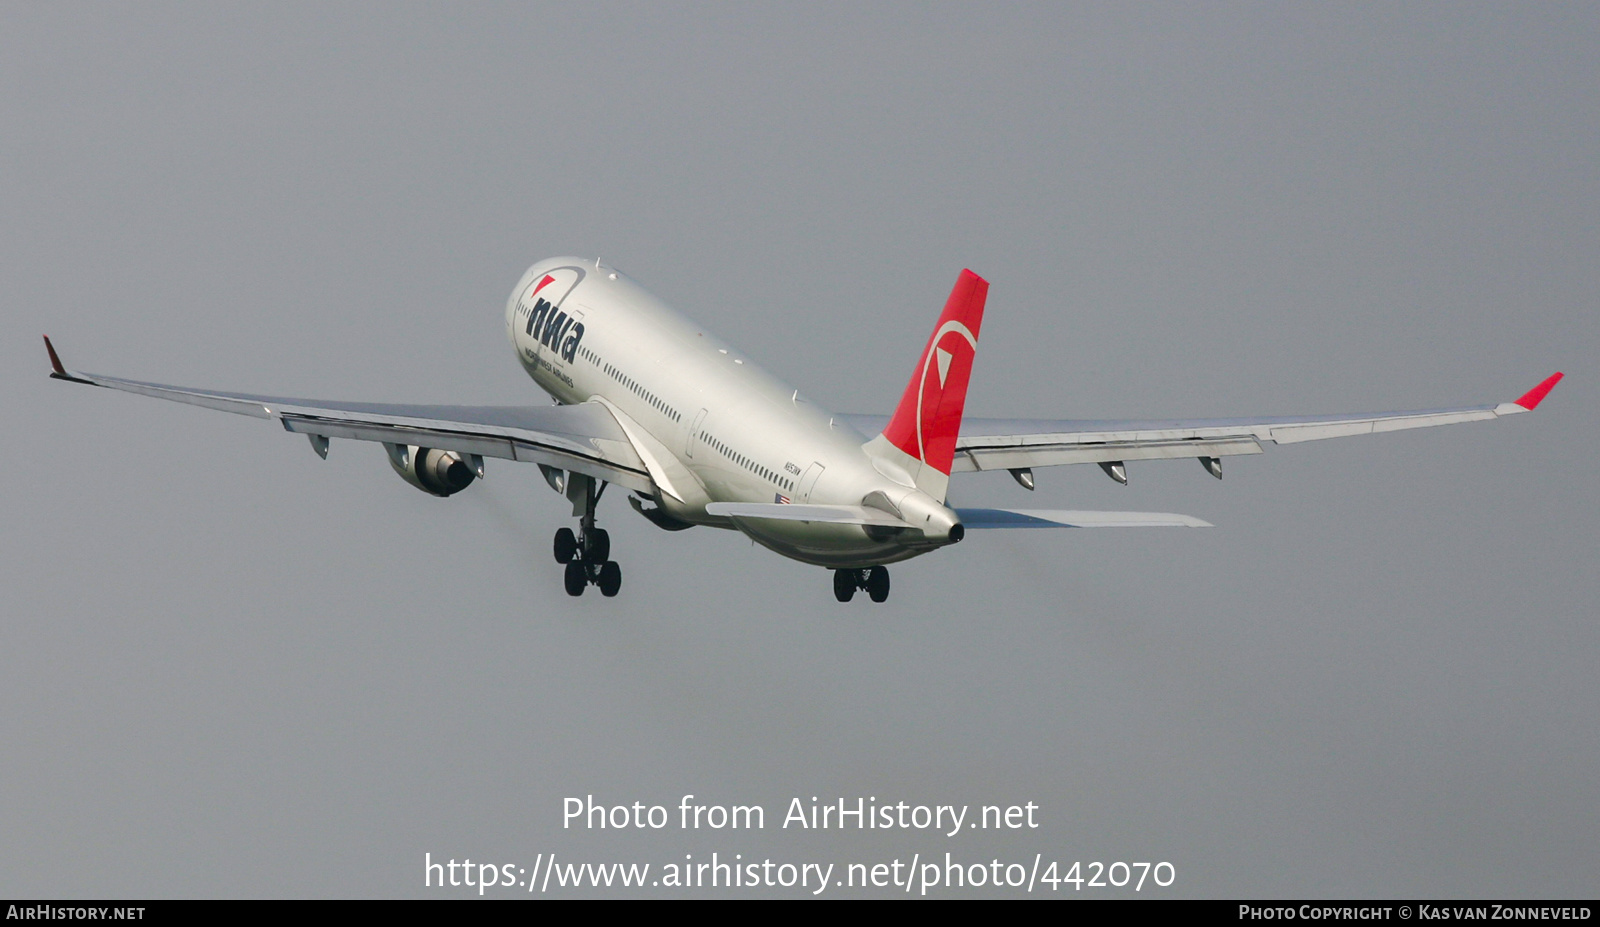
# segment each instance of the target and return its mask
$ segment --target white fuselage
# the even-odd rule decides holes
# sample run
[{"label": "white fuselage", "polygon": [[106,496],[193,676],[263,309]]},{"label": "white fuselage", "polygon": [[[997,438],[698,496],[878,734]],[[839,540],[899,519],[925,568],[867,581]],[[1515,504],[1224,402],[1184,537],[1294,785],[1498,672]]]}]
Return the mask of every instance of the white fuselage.
[{"label": "white fuselage", "polygon": [[526,272],[506,304],[506,328],[522,365],[538,385],[564,405],[596,400],[609,406],[635,441],[662,490],[655,501],[674,519],[692,524],[736,528],[783,555],[828,567],[860,566],[904,560],[949,542],[914,531],[888,532],[860,525],[718,517],[705,511],[711,502],[800,503],[858,506],[874,494],[920,524],[925,511],[946,527],[955,517],[942,503],[879,470],[862,448],[868,438],[813,404],[712,333],[675,310],[615,269],[575,258],[556,258],[536,263]]}]

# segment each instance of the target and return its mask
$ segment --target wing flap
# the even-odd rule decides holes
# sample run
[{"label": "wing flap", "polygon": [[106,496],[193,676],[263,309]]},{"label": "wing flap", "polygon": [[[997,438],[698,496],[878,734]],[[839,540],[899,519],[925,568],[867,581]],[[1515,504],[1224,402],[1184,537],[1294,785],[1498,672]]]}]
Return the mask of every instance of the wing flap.
[{"label": "wing flap", "polygon": [[1216,457],[1263,453],[1260,445],[1253,437],[1224,439],[1197,439],[1177,441],[1126,441],[1099,443],[1023,444],[1008,447],[976,445],[959,450],[954,470],[959,471],[977,471],[1149,459],[1166,459],[1209,456]]}]

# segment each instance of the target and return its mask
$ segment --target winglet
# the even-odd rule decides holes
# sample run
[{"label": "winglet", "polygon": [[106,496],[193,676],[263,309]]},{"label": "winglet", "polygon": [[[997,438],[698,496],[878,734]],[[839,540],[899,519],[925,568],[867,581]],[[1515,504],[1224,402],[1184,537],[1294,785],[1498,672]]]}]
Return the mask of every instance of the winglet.
[{"label": "winglet", "polygon": [[96,385],[91,381],[74,376],[65,369],[48,336],[44,336],[44,340],[53,370],[49,377],[75,382]]},{"label": "winglet", "polygon": [[70,378],[60,360],[47,334],[44,340],[53,369],[53,376],[57,378]]},{"label": "winglet", "polygon": [[1536,408],[1547,395],[1563,377],[1563,373],[1556,372],[1515,401],[1515,405],[1530,411]]}]

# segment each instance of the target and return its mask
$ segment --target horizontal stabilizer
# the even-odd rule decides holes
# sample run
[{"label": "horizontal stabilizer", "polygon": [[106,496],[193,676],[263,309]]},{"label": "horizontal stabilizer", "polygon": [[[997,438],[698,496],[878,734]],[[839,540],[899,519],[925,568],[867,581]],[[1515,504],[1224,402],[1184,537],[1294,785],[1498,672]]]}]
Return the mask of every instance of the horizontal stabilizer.
[{"label": "horizontal stabilizer", "polygon": [[903,528],[912,527],[908,523],[885,512],[861,506],[764,503],[736,503],[720,502],[707,505],[706,510],[710,515],[739,518],[760,518],[781,520],[866,525]]},{"label": "horizontal stabilizer", "polygon": [[1017,510],[985,508],[955,509],[962,524],[969,529],[1018,528],[1157,527],[1213,527],[1210,523],[1193,517],[1171,513],[1049,510]]}]

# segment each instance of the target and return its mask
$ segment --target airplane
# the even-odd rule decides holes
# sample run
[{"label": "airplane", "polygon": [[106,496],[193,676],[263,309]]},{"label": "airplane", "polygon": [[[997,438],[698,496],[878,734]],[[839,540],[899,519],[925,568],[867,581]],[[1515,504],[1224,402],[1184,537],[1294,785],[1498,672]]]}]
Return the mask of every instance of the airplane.
[{"label": "airplane", "polygon": [[1261,453],[1263,442],[1282,444],[1483,420],[1534,410],[1563,376],[1556,372],[1513,402],[1411,412],[1163,421],[1081,421],[963,418],[989,283],[968,269],[961,272],[895,410],[888,416],[837,414],[819,407],[730,345],[601,261],[561,256],[532,264],[510,295],[504,313],[507,334],[523,368],[556,404],[484,407],[333,402],[192,389],[67,370],[46,336],[52,377],[271,420],[287,431],[304,435],[324,460],[333,437],[381,443],[395,472],[422,492],[448,498],[484,476],[486,457],[535,463],[550,487],[570,501],[579,529],[559,528],[552,547],[569,595],[578,597],[592,584],[606,597],[618,595],[623,577],[595,511],[608,485],[622,486],[634,511],[668,532],[701,526],[736,530],[787,558],[832,569],[835,598],[846,603],[861,589],[876,603],[889,594],[888,565],[959,543],[969,529],[1210,526],[1200,519],[1170,513],[958,508],[947,504],[951,474],[1004,469],[1030,491],[1035,467],[1093,463],[1125,485],[1127,460],[1192,458],[1220,480],[1222,457]]}]

